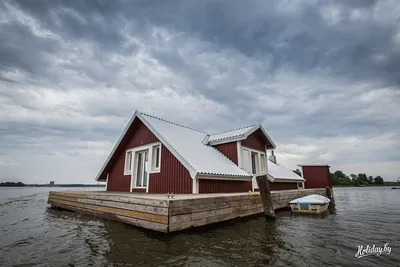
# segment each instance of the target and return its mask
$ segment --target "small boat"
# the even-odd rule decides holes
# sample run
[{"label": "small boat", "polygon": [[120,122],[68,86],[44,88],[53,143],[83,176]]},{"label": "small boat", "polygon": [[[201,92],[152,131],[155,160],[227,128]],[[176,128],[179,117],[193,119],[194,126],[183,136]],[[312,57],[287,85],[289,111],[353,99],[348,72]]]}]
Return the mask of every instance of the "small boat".
[{"label": "small boat", "polygon": [[294,213],[298,213],[317,214],[325,213],[328,209],[329,203],[330,203],[330,199],[320,195],[312,194],[314,195],[310,195],[303,197],[295,199],[289,202],[291,208]]}]

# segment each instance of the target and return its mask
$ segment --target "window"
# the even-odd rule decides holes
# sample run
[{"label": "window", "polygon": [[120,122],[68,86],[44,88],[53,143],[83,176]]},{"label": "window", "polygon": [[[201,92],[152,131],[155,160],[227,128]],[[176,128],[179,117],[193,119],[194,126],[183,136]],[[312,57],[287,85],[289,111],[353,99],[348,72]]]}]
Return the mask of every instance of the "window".
[{"label": "window", "polygon": [[246,172],[251,173],[250,155],[250,151],[246,149],[243,149],[242,158],[242,162],[243,168]]},{"label": "window", "polygon": [[126,152],[125,165],[125,174],[130,174],[132,171],[132,151],[128,151]]},{"label": "window", "polygon": [[267,171],[267,166],[266,155],[264,152],[250,149],[248,148],[243,148],[242,151],[242,165],[241,167],[247,172],[253,174],[265,174]]},{"label": "window", "polygon": [[137,152],[136,157],[136,162],[135,162],[137,167],[136,168],[136,187],[146,187],[147,185],[148,174],[146,168],[146,167],[148,160],[148,150],[143,151]]},{"label": "window", "polygon": [[251,152],[251,156],[252,172],[253,174],[257,174],[259,169],[258,162],[259,164],[258,157],[258,153],[254,152]]},{"label": "window", "polygon": [[156,145],[152,147],[152,170],[159,170],[160,166],[160,145]]},{"label": "window", "polygon": [[297,188],[300,189],[304,188],[304,183],[302,182],[298,182],[297,184]]},{"label": "window", "polygon": [[265,154],[260,154],[261,169],[261,173],[266,173],[266,159]]}]

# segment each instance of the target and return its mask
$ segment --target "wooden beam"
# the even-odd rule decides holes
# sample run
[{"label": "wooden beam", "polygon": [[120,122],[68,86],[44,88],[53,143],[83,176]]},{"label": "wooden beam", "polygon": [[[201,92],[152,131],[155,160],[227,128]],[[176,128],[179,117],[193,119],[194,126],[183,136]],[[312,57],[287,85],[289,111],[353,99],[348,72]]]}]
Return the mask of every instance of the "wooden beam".
[{"label": "wooden beam", "polygon": [[271,192],[267,175],[262,175],[264,176],[257,176],[256,179],[260,193],[261,198],[263,206],[264,214],[267,219],[275,219],[275,212],[272,199]]}]

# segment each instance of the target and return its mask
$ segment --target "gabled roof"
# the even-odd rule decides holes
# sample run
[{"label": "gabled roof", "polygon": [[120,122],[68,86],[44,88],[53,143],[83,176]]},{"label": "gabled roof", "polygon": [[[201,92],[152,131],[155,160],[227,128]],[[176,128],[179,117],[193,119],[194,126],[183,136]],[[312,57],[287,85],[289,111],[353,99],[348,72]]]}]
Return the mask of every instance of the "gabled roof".
[{"label": "gabled roof", "polygon": [[292,171],[269,160],[268,165],[268,175],[271,181],[272,182],[277,181],[275,182],[282,181],[295,181],[302,182],[306,180]]},{"label": "gabled roof", "polygon": [[136,111],[130,120],[97,176],[95,180],[104,179],[103,173],[112,157],[122,141],[131,126],[136,119],[140,119],[146,126],[167,148],[185,167],[190,173],[193,179],[196,175],[225,176],[235,178],[245,178],[250,179],[252,176],[239,167],[219,151],[211,146],[205,145],[202,141],[208,136],[207,133],[184,126],[162,119]]},{"label": "gabled roof", "polygon": [[209,134],[203,141],[204,144],[212,145],[216,145],[230,142],[244,140],[250,135],[256,131],[260,129],[271,144],[271,148],[275,149],[277,147],[276,146],[265,130],[260,123],[256,125],[253,125],[241,128],[228,131],[220,132],[222,133]]}]

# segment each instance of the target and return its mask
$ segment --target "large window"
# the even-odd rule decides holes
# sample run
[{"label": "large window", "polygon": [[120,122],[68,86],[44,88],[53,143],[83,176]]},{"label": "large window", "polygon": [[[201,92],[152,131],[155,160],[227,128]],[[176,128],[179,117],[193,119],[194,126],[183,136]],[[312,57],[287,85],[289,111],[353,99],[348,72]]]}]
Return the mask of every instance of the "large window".
[{"label": "large window", "polygon": [[242,168],[249,173],[254,174],[261,174],[266,173],[267,167],[266,157],[264,152],[254,150],[247,148],[243,148],[242,151]]}]

